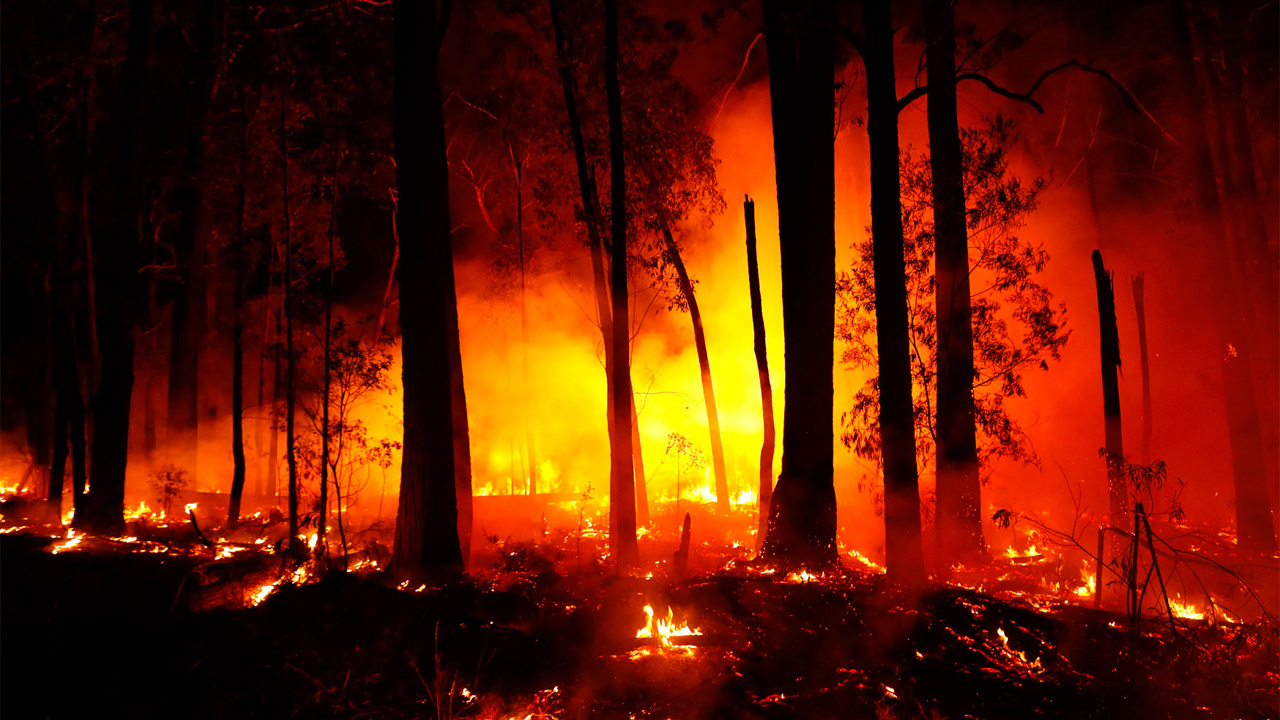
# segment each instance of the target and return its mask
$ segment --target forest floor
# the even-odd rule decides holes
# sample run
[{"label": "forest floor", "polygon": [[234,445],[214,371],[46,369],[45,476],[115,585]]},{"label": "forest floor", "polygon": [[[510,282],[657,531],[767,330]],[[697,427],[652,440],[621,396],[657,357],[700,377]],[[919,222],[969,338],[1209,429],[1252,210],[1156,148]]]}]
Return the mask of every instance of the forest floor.
[{"label": "forest floor", "polygon": [[[165,537],[69,540],[29,531],[0,535],[2,714],[8,717],[235,718],[455,718],[535,720],[550,718],[1086,718],[1276,718],[1280,711],[1276,629],[1271,624],[1144,621],[1132,631],[1125,615],[1014,593],[988,593],[940,583],[909,596],[887,586],[882,575],[864,567],[821,575],[783,574],[744,559],[708,562],[681,581],[654,574],[619,575],[553,548],[491,540],[491,550],[465,579],[439,588],[398,588],[376,570],[303,576],[265,544],[228,554],[196,544],[189,530],[176,529]],[[662,621],[670,611],[676,633],[670,639],[636,637],[647,622],[646,605]]]}]

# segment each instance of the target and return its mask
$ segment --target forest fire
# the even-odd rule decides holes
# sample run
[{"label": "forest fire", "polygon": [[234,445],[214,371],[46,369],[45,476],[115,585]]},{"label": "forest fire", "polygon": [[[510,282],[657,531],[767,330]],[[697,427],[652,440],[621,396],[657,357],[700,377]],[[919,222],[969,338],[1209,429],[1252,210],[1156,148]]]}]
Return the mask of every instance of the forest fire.
[{"label": "forest fire", "polygon": [[[268,2],[141,0],[5,2],[0,202],[0,526],[2,713],[18,717],[615,718],[1280,718],[1280,39],[1280,6],[1261,0],[1137,0],[1133,3],[891,0],[647,3],[625,0]],[[42,691],[48,677],[75,678],[65,692]]]}]

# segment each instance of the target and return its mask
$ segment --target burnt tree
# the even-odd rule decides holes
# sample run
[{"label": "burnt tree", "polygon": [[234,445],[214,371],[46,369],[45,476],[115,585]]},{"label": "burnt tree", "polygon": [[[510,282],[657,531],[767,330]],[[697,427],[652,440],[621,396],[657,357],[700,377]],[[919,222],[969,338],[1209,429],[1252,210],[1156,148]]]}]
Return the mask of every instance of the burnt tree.
[{"label": "burnt tree", "polygon": [[781,474],[771,500],[768,531],[761,554],[784,562],[828,566],[837,562],[836,529],[837,525],[833,462],[833,339],[835,320],[835,259],[833,98],[835,83],[834,14],[831,0],[766,0],[764,4],[778,204],[784,322],[786,398],[783,426],[783,453]]},{"label": "burnt tree", "polygon": [[399,211],[400,261],[400,308],[403,345],[404,431],[401,485],[392,563],[397,572],[412,577],[459,570],[463,562],[459,539],[454,447],[453,375],[449,337],[450,316],[456,317],[448,197],[448,173],[438,65],[439,31],[434,3],[398,0],[394,2],[394,52],[393,129]]},{"label": "burnt tree", "polygon": [[757,544],[762,543],[767,533],[769,512],[773,488],[773,462],[775,447],[775,428],[772,390],[768,365],[767,349],[756,248],[756,235],[754,203],[748,196],[744,201],[748,271],[753,325],[753,347],[758,369],[761,393],[763,421],[763,434],[760,463],[758,501],[759,507]]},{"label": "burnt tree", "polygon": [[1121,364],[1113,285],[1110,274],[1104,266],[1101,251],[1093,250],[1092,259],[1098,301],[1105,440],[1104,455],[1106,463],[1109,496],[1110,524],[1113,528],[1124,527],[1129,513],[1129,500],[1124,457],[1118,375]]},{"label": "burnt tree", "polygon": [[866,32],[863,54],[867,75],[867,129],[870,147],[870,173],[876,327],[878,340],[880,428],[884,481],[886,536],[886,566],[890,580],[909,585],[924,580],[918,476],[916,463],[902,215],[893,38],[889,0],[868,0],[864,7]]},{"label": "burnt tree", "polygon": [[936,494],[935,525],[940,559],[967,560],[984,553],[980,498],[981,485],[976,435],[974,390],[975,370],[962,147],[957,116],[954,19],[951,0],[926,0],[923,7],[928,91],[928,127],[935,241],[936,377]]},{"label": "burnt tree", "polygon": [[630,333],[627,267],[627,206],[621,97],[618,73],[619,54],[617,0],[605,0],[605,78],[609,123],[611,212],[611,273],[613,374],[611,380],[614,422],[611,443],[610,502],[610,548],[619,567],[630,567],[639,559],[636,535],[635,488],[632,456],[634,427],[630,407],[633,401],[630,376],[629,337]]}]

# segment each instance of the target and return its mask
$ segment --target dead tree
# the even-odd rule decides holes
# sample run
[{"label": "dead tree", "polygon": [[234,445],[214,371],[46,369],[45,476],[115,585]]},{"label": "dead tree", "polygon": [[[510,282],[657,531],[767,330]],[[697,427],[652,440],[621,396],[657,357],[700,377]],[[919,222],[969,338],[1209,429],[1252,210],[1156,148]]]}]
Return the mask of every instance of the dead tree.
[{"label": "dead tree", "polygon": [[1145,310],[1144,274],[1140,273],[1132,277],[1132,284],[1137,322],[1142,390],[1142,425],[1141,456],[1143,464],[1149,463],[1151,455],[1152,423],[1153,425],[1150,378]]},{"label": "dead tree", "polygon": [[1118,380],[1118,374],[1121,363],[1113,288],[1110,274],[1104,266],[1101,252],[1096,250],[1091,253],[1098,299],[1105,440],[1104,452],[1109,493],[1110,523],[1112,527],[1119,527],[1127,518],[1129,511],[1128,489],[1126,480]]},{"label": "dead tree", "polygon": [[763,543],[767,532],[773,485],[773,462],[775,446],[775,429],[772,391],[768,364],[767,349],[756,247],[756,235],[754,203],[748,196],[744,201],[747,255],[754,338],[754,352],[757,363],[761,393],[763,421],[763,437],[760,461],[758,503],[758,523],[757,546]]},{"label": "dead tree", "polygon": [[699,361],[701,381],[706,409],[712,454],[717,510],[721,515],[727,515],[730,509],[728,488],[722,439],[704,327],[691,280],[686,269],[671,231],[664,218],[661,229],[669,257],[676,270],[680,290],[689,310],[694,332],[695,346]]}]

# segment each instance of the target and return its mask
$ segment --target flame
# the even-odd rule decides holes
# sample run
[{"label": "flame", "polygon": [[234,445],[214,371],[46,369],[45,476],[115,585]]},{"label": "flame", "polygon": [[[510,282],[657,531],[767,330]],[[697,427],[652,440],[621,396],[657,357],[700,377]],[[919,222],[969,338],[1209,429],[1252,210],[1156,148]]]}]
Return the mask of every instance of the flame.
[{"label": "flame", "polygon": [[1009,646],[1009,639],[1003,628],[997,628],[997,634],[1001,642],[1005,654],[1012,659],[1015,659],[1034,673],[1038,674],[1044,672],[1044,668],[1039,658],[1032,660],[1029,659],[1024,651],[1016,650]]},{"label": "flame", "polygon": [[1192,620],[1203,620],[1205,617],[1205,613],[1190,603],[1185,603],[1175,599],[1171,598],[1168,600],[1170,609],[1175,616],[1180,618]]},{"label": "flame", "polygon": [[665,618],[656,618],[652,606],[647,604],[644,608],[647,618],[646,625],[636,633],[636,638],[640,639],[649,638],[659,638],[663,647],[671,647],[675,645],[671,638],[689,637],[703,634],[701,630],[696,628],[690,629],[686,620],[678,625],[674,624],[673,610],[669,607]]},{"label": "flame", "polygon": [[198,503],[189,503],[184,506],[184,512],[189,514],[194,512],[198,507]]},{"label": "flame", "polygon": [[51,553],[55,554],[78,547],[81,543],[83,539],[83,535],[79,534],[73,529],[68,528],[66,538],[63,542],[56,545],[52,548]]},{"label": "flame", "polygon": [[1040,557],[1042,553],[1034,543],[1024,552],[1020,553],[1012,546],[1008,547],[1005,553],[1008,558],[1012,560],[1019,559],[1027,559]]},{"label": "flame", "polygon": [[805,583],[815,581],[819,579],[819,577],[808,572],[806,569],[802,568],[799,572],[791,572],[784,578],[784,582],[795,584]]},{"label": "flame", "polygon": [[249,602],[251,606],[256,606],[260,604],[276,589],[277,585],[276,583],[272,583],[263,586],[257,590],[251,598]]},{"label": "flame", "polygon": [[1095,575],[1085,570],[1082,573],[1082,579],[1085,584],[1079,587],[1074,590],[1075,595],[1081,598],[1090,599],[1094,597],[1097,587]]},{"label": "flame", "polygon": [[879,573],[887,572],[885,568],[872,560],[858,551],[852,549],[848,552],[851,558],[855,559],[874,572]]}]

